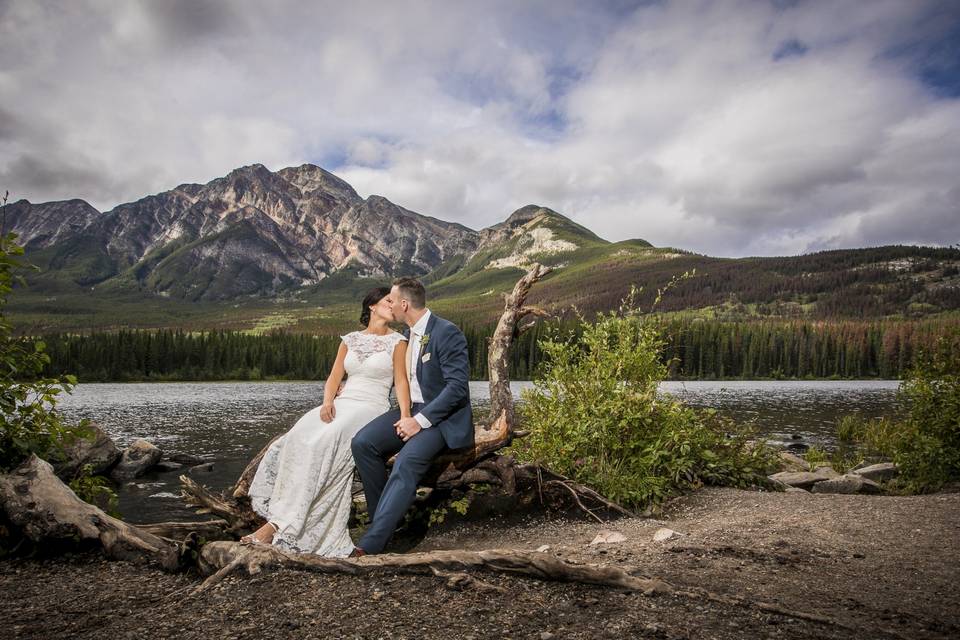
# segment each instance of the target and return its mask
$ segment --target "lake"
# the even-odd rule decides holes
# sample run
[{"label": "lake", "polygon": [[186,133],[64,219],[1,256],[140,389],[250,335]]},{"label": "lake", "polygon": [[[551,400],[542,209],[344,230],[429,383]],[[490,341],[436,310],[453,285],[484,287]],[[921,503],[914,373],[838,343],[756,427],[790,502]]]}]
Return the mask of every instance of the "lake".
[{"label": "lake", "polygon": [[[98,423],[122,448],[137,438],[145,438],[169,453],[189,453],[214,460],[214,471],[196,474],[196,480],[219,491],[233,484],[251,457],[275,435],[287,431],[301,414],[322,402],[322,382],[225,382],[221,383],[163,383],[81,384],[59,405],[70,419],[88,418]],[[695,407],[712,407],[737,421],[753,423],[770,442],[784,446],[831,446],[837,418],[854,411],[869,417],[889,416],[895,412],[897,381],[740,381],[706,382],[664,382],[660,391],[674,394]],[[137,523],[195,518],[179,498],[179,472],[151,473],[121,487],[119,510],[124,517]],[[487,382],[471,382],[471,396],[476,406],[489,402]],[[528,381],[512,383],[515,395],[531,385]]]}]

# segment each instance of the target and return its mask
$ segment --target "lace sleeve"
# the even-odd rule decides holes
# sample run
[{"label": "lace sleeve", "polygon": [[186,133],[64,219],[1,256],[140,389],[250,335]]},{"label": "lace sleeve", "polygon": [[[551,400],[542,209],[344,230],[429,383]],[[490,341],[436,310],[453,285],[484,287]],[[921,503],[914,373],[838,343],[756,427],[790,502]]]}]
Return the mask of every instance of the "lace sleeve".
[{"label": "lace sleeve", "polygon": [[358,339],[357,334],[359,332],[352,332],[345,335],[340,336],[343,342],[347,347],[348,349],[352,350],[356,349]]}]

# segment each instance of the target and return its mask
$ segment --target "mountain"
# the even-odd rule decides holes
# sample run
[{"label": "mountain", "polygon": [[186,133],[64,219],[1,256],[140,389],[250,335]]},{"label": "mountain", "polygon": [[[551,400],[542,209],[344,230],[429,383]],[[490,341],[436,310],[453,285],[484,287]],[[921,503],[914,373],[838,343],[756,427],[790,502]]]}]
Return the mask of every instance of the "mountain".
[{"label": "mountain", "polygon": [[309,164],[271,172],[259,164],[236,170],[205,185],[187,184],[101,213],[81,200],[36,204],[21,201],[6,207],[8,229],[17,232],[34,262],[44,270],[37,283],[40,289],[61,291],[73,285],[111,289],[134,289],[186,300],[227,300],[250,295],[274,295],[282,291],[316,284],[348,267],[365,276],[386,277],[398,272],[423,275],[451,257],[475,251],[479,234],[463,226],[417,214],[376,195],[363,200],[350,185],[321,168]]},{"label": "mountain", "polygon": [[113,329],[131,326],[334,332],[352,325],[362,293],[399,275],[419,275],[427,285],[432,309],[465,323],[487,323],[499,314],[501,292],[509,291],[522,271],[535,261],[555,270],[532,290],[531,302],[560,313],[614,310],[632,287],[640,287],[639,303],[652,304],[659,290],[680,274],[693,274],[672,285],[657,309],[731,319],[762,317],[826,319],[929,316],[960,311],[960,250],[954,248],[884,247],[831,251],[792,257],[724,259],[656,246],[639,239],[609,242],[550,208],[531,204],[514,211],[502,222],[478,231],[413,212],[376,195],[363,199],[347,182],[312,164],[271,172],[261,165],[243,167],[204,185],[188,184],[101,212],[82,200],[32,204],[23,200],[3,207],[4,230],[16,232],[39,271],[28,276],[29,287],[15,295],[7,309],[22,331]]}]

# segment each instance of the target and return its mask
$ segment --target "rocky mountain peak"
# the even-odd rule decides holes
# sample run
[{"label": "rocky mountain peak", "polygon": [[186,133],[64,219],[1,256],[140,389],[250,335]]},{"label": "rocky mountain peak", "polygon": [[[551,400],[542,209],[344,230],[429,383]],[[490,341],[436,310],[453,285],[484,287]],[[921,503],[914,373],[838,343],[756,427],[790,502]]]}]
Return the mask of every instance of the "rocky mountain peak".
[{"label": "rocky mountain peak", "polygon": [[12,231],[18,235],[18,242],[25,246],[32,248],[46,247],[73,236],[80,232],[101,218],[101,212],[82,199],[74,199],[34,204],[25,199],[15,202],[2,207],[4,232]]},{"label": "rocky mountain peak", "polygon": [[322,191],[332,194],[349,201],[362,200],[352,186],[340,178],[316,165],[306,163],[296,167],[290,167],[279,170],[276,174],[299,189],[305,195]]},{"label": "rocky mountain peak", "polygon": [[476,248],[478,233],[459,225],[417,214],[376,195],[364,200],[346,181],[315,165],[305,164],[272,172],[260,163],[240,167],[203,185],[187,184],[116,207],[102,214],[85,202],[77,200],[35,205],[25,201],[3,207],[7,230],[14,230],[33,248],[52,248],[58,260],[50,263],[50,280],[95,287],[112,280],[121,283],[135,281],[139,290],[188,299],[227,299],[249,295],[273,295],[281,290],[313,285],[352,265],[367,276],[388,277],[401,273],[423,275],[453,256],[471,254]]},{"label": "rocky mountain peak", "polygon": [[544,216],[553,216],[565,219],[562,215],[546,207],[534,204],[529,204],[514,211],[502,224],[510,228],[516,228],[522,226],[539,217]]}]

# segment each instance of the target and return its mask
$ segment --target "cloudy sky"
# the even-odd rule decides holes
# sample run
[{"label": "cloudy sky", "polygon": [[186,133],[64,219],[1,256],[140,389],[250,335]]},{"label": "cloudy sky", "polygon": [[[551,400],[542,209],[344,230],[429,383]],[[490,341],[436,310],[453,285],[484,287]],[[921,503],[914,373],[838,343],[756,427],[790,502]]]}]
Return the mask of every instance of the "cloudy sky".
[{"label": "cloudy sky", "polygon": [[103,209],[186,182],[206,182],[244,164],[261,163],[272,169],[312,161],[348,180],[362,195],[379,194],[415,211],[479,228],[499,221],[518,207],[532,202],[556,209],[611,240],[642,236],[655,244],[726,256],[794,254],[822,249],[895,243],[954,244],[960,240],[960,3],[954,0],[595,1],[367,2],[152,0],[0,0],[0,189],[35,202],[80,197]]}]

